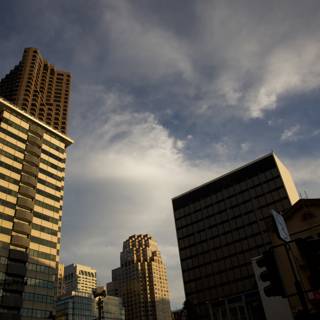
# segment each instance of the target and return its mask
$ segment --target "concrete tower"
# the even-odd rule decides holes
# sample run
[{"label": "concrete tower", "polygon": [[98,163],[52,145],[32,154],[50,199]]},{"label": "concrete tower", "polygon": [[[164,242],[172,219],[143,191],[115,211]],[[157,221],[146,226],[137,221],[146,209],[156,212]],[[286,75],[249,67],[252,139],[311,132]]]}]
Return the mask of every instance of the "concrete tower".
[{"label": "concrete tower", "polygon": [[60,249],[62,209],[63,204],[66,149],[73,141],[65,135],[33,117],[0,97],[0,281],[0,319],[46,319],[54,309],[57,269],[59,261]]},{"label": "concrete tower", "polygon": [[71,77],[68,72],[57,70],[54,65],[48,63],[41,55],[38,49],[34,48],[25,48],[21,61],[0,81],[0,96],[1,96],[22,110],[28,113],[34,117],[44,122],[53,128],[63,133],[66,133],[67,127],[68,107],[70,91],[70,83]]},{"label": "concrete tower", "polygon": [[112,271],[112,282],[107,284],[107,294],[122,297],[127,320],[171,320],[171,315],[169,297],[167,276],[165,264],[162,260],[158,246],[155,240],[149,235],[131,235],[123,244],[123,250],[120,255],[121,267]]}]

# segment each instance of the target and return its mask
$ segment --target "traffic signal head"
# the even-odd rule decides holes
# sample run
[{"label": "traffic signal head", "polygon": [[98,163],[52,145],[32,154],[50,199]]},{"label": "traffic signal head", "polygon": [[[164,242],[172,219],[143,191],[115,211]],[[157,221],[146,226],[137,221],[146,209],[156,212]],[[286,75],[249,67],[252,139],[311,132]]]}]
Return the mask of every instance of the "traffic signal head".
[{"label": "traffic signal head", "polygon": [[260,274],[260,278],[262,282],[269,283],[263,288],[264,292],[267,297],[278,296],[285,297],[285,291],[282,284],[282,280],[281,276],[274,253],[270,248],[268,251],[264,252],[262,256],[256,262],[259,268],[265,268]]}]

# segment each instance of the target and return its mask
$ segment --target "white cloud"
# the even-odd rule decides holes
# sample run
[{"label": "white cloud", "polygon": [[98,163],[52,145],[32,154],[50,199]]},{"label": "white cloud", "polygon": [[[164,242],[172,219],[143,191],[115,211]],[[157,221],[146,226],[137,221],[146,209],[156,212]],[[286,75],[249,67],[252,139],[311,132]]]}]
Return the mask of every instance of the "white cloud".
[{"label": "white cloud", "polygon": [[291,141],[295,141],[299,138],[298,134],[301,128],[300,125],[297,124],[287,129],[285,129],[281,135],[280,140],[283,141],[287,141],[285,142]]},{"label": "white cloud", "polygon": [[175,37],[173,33],[157,24],[147,20],[147,17],[143,17],[130,1],[110,1],[106,7],[104,19],[106,33],[109,35],[110,47],[109,57],[111,70],[116,71],[116,76],[119,77],[148,80],[156,80],[177,73],[186,79],[191,79],[193,75],[193,69],[188,57],[188,48],[182,39]]},{"label": "white cloud", "polygon": [[[119,266],[119,254],[124,240],[133,233],[152,233],[159,244],[160,249],[168,266],[169,283],[173,306],[178,306],[184,301],[179,259],[171,203],[171,198],[199,184],[215,177],[225,170],[216,166],[198,165],[190,163],[183,154],[183,147],[186,142],[172,137],[165,128],[158,123],[154,116],[148,113],[138,113],[121,110],[121,106],[115,107],[121,97],[115,93],[104,95],[108,110],[113,110],[103,117],[98,115],[95,124],[95,129],[78,138],[79,142],[70,149],[69,162],[73,166],[68,167],[63,226],[62,260],[68,263],[74,262],[87,263],[97,268],[101,281],[111,280],[111,269]],[[83,237],[84,233],[91,236]]]}]

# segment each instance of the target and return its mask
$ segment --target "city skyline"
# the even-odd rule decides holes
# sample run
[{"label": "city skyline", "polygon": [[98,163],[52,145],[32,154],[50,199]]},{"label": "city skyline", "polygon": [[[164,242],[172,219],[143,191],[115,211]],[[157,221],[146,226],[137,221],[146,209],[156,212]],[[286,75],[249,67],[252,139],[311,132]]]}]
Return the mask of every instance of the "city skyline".
[{"label": "city skyline", "polygon": [[157,239],[162,255],[167,263],[172,305],[178,307],[184,299],[171,199],[181,193],[274,150],[290,170],[302,196],[319,197],[319,151],[316,146],[319,140],[319,95],[320,73],[317,61],[320,56],[319,33],[320,4],[316,1],[285,1],[280,4],[275,1],[245,1],[238,3],[215,1],[184,1],[183,11],[179,2],[143,1],[139,4],[128,1],[97,1],[94,6],[81,1],[37,1],[1,3],[1,10],[5,13],[0,30],[4,45],[0,53],[0,75],[1,79],[18,62],[25,47],[36,47],[49,61],[72,74],[72,83],[68,134],[77,142],[69,149],[65,189],[61,260],[66,263],[77,262],[94,266],[100,276],[99,282],[110,280],[111,270],[118,265],[118,253],[123,240],[131,233],[150,233]]}]

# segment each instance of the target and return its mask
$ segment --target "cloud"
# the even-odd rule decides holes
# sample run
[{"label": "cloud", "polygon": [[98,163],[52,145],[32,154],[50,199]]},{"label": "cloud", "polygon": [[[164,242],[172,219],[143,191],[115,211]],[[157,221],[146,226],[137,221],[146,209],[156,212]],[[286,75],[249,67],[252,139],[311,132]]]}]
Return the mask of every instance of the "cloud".
[{"label": "cloud", "polygon": [[[231,107],[226,110],[247,118],[263,117],[266,112],[277,108],[282,97],[296,93],[308,92],[318,87],[320,83],[320,69],[317,63],[320,56],[320,46],[317,40],[319,36],[319,22],[312,23],[304,21],[306,12],[319,16],[310,5],[300,8],[301,12],[299,17],[297,13],[300,9],[293,10],[272,1],[265,5],[260,2],[245,1],[246,5],[235,3],[216,1],[212,2],[204,1],[199,4],[199,14],[202,18],[202,33],[195,48],[200,48],[200,54],[204,59],[196,59],[208,68],[213,67],[213,76],[202,80],[207,80],[207,84],[204,88],[204,99],[207,105],[214,106],[220,104]],[[248,7],[253,8],[249,12]]]},{"label": "cloud", "polygon": [[106,7],[104,17],[104,28],[110,42],[110,50],[108,58],[108,63],[117,74],[116,77],[134,78],[141,81],[152,80],[157,80],[177,73],[186,79],[191,79],[193,74],[192,66],[188,58],[187,50],[187,46],[181,38],[177,38],[173,33],[145,17],[140,14],[139,8],[129,1],[110,1]]},{"label": "cloud", "polygon": [[[67,263],[76,262],[92,265],[97,268],[101,281],[106,281],[105,274],[110,281],[111,269],[119,267],[119,254],[122,248],[122,242],[133,233],[151,233],[158,242],[162,254],[168,266],[169,282],[173,306],[179,306],[184,298],[181,279],[179,257],[176,240],[171,198],[215,176],[224,170],[216,166],[195,165],[185,158],[183,151],[185,142],[175,138],[162,126],[152,114],[130,112],[118,105],[119,101],[130,101],[127,96],[123,98],[114,92],[103,94],[104,110],[110,110],[102,115],[98,114],[94,124],[95,129],[77,137],[80,142],[71,147],[68,161],[72,166],[68,165],[62,235],[63,261]],[[98,92],[94,88],[93,93]]]},{"label": "cloud", "polygon": [[298,135],[297,135],[301,128],[300,125],[297,124],[287,129],[285,129],[281,135],[280,140],[283,141],[294,141],[298,139],[299,138]]}]

